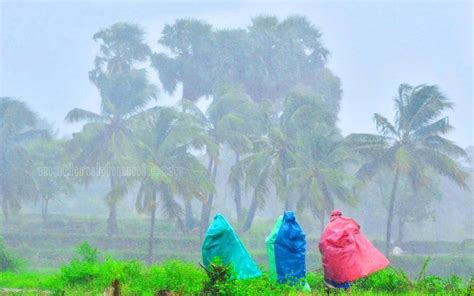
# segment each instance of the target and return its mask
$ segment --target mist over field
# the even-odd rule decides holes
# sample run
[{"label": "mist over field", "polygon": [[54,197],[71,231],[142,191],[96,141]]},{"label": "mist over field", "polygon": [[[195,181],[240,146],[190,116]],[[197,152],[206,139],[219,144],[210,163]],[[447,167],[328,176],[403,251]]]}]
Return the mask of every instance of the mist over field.
[{"label": "mist over field", "polygon": [[[307,238],[306,264],[308,272],[321,269],[318,241],[334,208],[358,222],[364,235],[389,258],[393,268],[405,271],[413,287],[426,289],[424,273],[442,277],[458,276],[466,281],[474,274],[474,242],[473,39],[472,2],[309,1],[285,2],[151,2],[1,1],[0,10],[0,288],[11,286],[1,280],[2,270],[54,275],[62,265],[64,281],[77,255],[107,257],[117,260],[137,260],[151,266],[175,259],[195,264],[201,261],[201,245],[216,213],[225,216],[261,269],[269,269],[265,241],[278,217],[286,211],[293,211]],[[196,293],[191,286],[181,289],[165,288],[185,295]],[[445,280],[446,290],[457,285],[454,280]],[[202,293],[214,294],[206,284]]]}]

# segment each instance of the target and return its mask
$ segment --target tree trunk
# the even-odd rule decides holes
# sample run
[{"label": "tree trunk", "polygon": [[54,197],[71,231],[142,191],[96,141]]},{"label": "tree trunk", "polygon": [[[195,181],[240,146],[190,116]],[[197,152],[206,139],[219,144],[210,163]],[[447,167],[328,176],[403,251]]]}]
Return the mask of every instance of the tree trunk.
[{"label": "tree trunk", "polygon": [[8,222],[9,220],[9,210],[8,205],[7,198],[4,196],[2,200],[2,210],[4,217],[5,222]]},{"label": "tree trunk", "polygon": [[194,221],[192,205],[191,200],[186,199],[185,202],[185,230],[188,231],[194,228]]},{"label": "tree trunk", "polygon": [[[112,200],[110,201],[109,202],[109,216],[107,220],[107,235],[109,236],[114,235],[118,233],[117,216],[117,202],[116,200]],[[114,190],[116,183],[115,185],[115,180],[114,176],[110,176],[111,188],[111,190]]]},{"label": "tree trunk", "polygon": [[155,225],[156,219],[156,190],[154,190],[153,195],[155,200],[154,201],[151,209],[150,222],[149,240],[148,243],[148,252],[147,261],[150,266],[153,262],[153,258],[154,240]]},{"label": "tree trunk", "polygon": [[41,216],[44,223],[45,217],[45,198],[43,197],[41,197]]},{"label": "tree trunk", "polygon": [[245,232],[249,230],[250,230],[251,227],[256,213],[257,207],[257,198],[255,194],[254,194],[250,205],[248,214],[244,224],[242,228],[242,231]]},{"label": "tree trunk", "polygon": [[116,202],[113,202],[113,203],[109,205],[109,216],[107,220],[107,235],[111,236],[116,234],[118,233],[117,216],[117,206]]},{"label": "tree trunk", "polygon": [[395,201],[399,178],[400,173],[399,168],[397,168],[395,174],[393,182],[392,191],[390,197],[387,222],[386,234],[386,238],[385,255],[388,257],[390,253],[391,241],[391,237],[392,233],[391,232],[393,216]]},{"label": "tree trunk", "polygon": [[[234,199],[236,208],[237,218],[239,222],[242,220],[242,207],[241,202],[242,204],[241,197],[241,190],[240,181],[237,181],[236,187],[234,193]],[[236,153],[235,164],[238,164],[240,160],[240,154],[238,153]]]},{"label": "tree trunk", "polygon": [[[214,192],[211,192],[208,197],[207,201],[204,202],[202,206],[201,216],[200,231],[200,238],[202,242],[202,240],[204,235],[209,225],[210,216],[213,202],[214,194]],[[208,170],[212,171],[211,178],[212,176],[212,181],[215,185],[215,182],[217,174],[217,162],[211,159],[209,162]]]},{"label": "tree trunk", "polygon": [[45,214],[44,219],[47,220],[48,214],[49,203],[49,199],[50,198],[46,199],[45,204]]},{"label": "tree trunk", "polygon": [[399,245],[403,242],[404,236],[404,222],[403,217],[400,213],[398,223],[398,233],[397,244],[399,244]]},{"label": "tree trunk", "polygon": [[49,197],[48,199],[46,196],[43,196],[42,199],[42,216],[43,222],[46,222],[47,218],[48,210]]}]

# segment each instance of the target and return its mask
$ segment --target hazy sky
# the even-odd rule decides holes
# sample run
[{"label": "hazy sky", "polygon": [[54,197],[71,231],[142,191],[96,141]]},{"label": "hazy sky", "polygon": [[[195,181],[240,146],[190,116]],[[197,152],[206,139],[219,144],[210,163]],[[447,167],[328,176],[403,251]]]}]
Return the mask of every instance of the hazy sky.
[{"label": "hazy sky", "polygon": [[[200,2],[159,3],[143,2],[139,3],[103,1],[99,3],[66,1],[60,2],[1,2],[0,81],[0,96],[11,96],[23,100],[42,116],[48,118],[63,136],[80,127],[64,123],[66,112],[75,107],[98,110],[99,104],[98,93],[88,79],[88,72],[93,66],[93,60],[98,48],[91,36],[100,29],[119,21],[135,22],[145,28],[150,46],[157,51],[157,41],[164,24],[173,22],[176,18],[193,17],[204,20],[217,27],[244,27],[249,25],[251,17],[261,14],[272,14],[282,18],[290,14],[304,14],[322,31],[324,44],[331,52],[329,67],[341,78],[344,93],[339,125],[344,134],[355,132],[375,132],[372,116],[375,112],[391,117],[393,113],[392,100],[400,83],[421,84],[438,84],[445,93],[455,104],[455,111],[449,113],[452,124],[457,128],[449,136],[463,146],[473,145],[473,9],[472,2],[362,2],[358,1],[277,3],[266,1],[256,3],[244,2]],[[172,103],[174,99],[162,94],[160,103]],[[151,78],[158,80],[154,72]]]}]

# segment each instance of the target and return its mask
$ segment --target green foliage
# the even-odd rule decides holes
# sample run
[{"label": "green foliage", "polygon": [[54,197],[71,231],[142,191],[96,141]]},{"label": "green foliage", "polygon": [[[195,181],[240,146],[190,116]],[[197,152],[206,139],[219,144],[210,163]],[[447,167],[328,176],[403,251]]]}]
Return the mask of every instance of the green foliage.
[{"label": "green foliage", "polygon": [[[388,211],[385,254],[389,255],[391,240],[391,230],[396,198],[401,176],[406,176],[411,186],[413,191],[429,185],[432,176],[428,174],[443,176],[449,179],[464,189],[468,189],[467,180],[469,174],[462,169],[455,159],[467,157],[466,152],[444,136],[453,128],[449,123],[448,117],[444,117],[443,113],[452,108],[452,104],[443,94],[436,85],[425,85],[411,86],[407,84],[401,84],[398,89],[398,96],[394,99],[395,111],[395,120],[393,124],[385,117],[379,114],[374,114],[374,120],[379,134],[351,134],[346,139],[347,145],[365,161],[359,169],[356,175],[363,181],[368,181],[381,172],[388,169],[395,172],[390,197]],[[411,198],[417,198],[416,193]]]},{"label": "green foliage", "polygon": [[[174,292],[183,295],[255,295],[255,291],[259,291],[259,295],[303,295],[297,287],[280,284],[270,280],[266,274],[258,278],[243,280],[235,280],[230,269],[217,262],[207,273],[195,264],[178,261],[168,261],[161,264],[148,267],[137,261],[117,261],[109,258],[95,263],[76,261],[67,266],[77,274],[90,269],[93,264],[95,269],[87,281],[78,281],[77,278],[65,277],[63,269],[59,275],[22,273],[0,273],[0,287],[48,290],[54,293],[60,293],[64,291],[66,295],[78,295],[88,293],[100,293],[115,280],[119,281],[122,288],[122,295],[154,295],[160,291]],[[468,288],[468,282],[456,276],[445,278],[433,276],[427,276],[419,281],[410,281],[403,271],[387,268],[360,280],[355,281],[352,285],[353,292],[357,295],[391,295],[395,294],[412,295],[462,295],[466,293]],[[323,293],[323,272],[309,272],[306,279],[314,293]]]},{"label": "green foliage", "polygon": [[209,266],[209,267],[205,269],[208,277],[203,290],[203,295],[232,295],[232,290],[235,289],[235,280],[236,278],[232,271],[232,265],[224,265],[218,257],[217,260],[213,260]]},{"label": "green foliage", "polygon": [[388,268],[381,271],[377,272],[366,278],[364,278],[356,282],[356,287],[364,289],[369,289],[373,290],[397,292],[406,291],[411,288],[411,282],[403,271],[390,268]]},{"label": "green foliage", "polygon": [[9,219],[10,211],[17,211],[21,208],[23,200],[30,200],[36,198],[37,190],[31,165],[33,158],[28,152],[27,145],[39,139],[47,138],[50,136],[48,132],[38,128],[38,119],[36,114],[24,103],[15,99],[7,97],[0,97],[0,193],[2,206],[2,210],[5,220]]},{"label": "green foliage", "polygon": [[99,272],[97,264],[98,264],[98,254],[96,249],[90,246],[86,241],[77,248],[75,256],[72,260],[70,264],[61,268],[61,281],[67,285],[85,284],[89,283],[94,280],[98,276]]},{"label": "green foliage", "polygon": [[[97,250],[84,242],[76,251],[76,258],[68,265],[63,267],[55,281],[43,282],[44,287],[57,289],[76,290],[101,291],[110,285],[112,281],[117,280],[121,283],[124,295],[151,295],[159,291],[171,291],[186,295],[253,295],[253,291],[261,291],[262,295],[295,295],[299,293],[298,287],[279,284],[269,280],[267,273],[258,278],[243,280],[237,280],[233,274],[231,266],[226,266],[218,259],[214,260],[208,269],[203,270],[194,264],[178,261],[168,261],[161,264],[147,267],[138,261],[120,261],[108,258],[102,261],[98,259]],[[431,275],[422,277],[416,281],[411,280],[402,270],[391,268],[386,268],[367,277],[353,282],[354,291],[370,291],[380,293],[410,293],[414,291],[432,294],[456,294],[465,291],[468,283],[460,277],[452,276],[445,279]],[[323,284],[324,276],[321,271],[307,273],[307,281],[313,291],[323,291]],[[426,271],[427,263],[422,268],[421,274]]]},{"label": "green foliage", "polygon": [[85,242],[78,246],[78,247],[76,251],[76,256],[78,256],[74,259],[83,262],[95,263],[97,262],[99,258],[99,254],[97,249],[93,247],[89,244],[90,243]]}]

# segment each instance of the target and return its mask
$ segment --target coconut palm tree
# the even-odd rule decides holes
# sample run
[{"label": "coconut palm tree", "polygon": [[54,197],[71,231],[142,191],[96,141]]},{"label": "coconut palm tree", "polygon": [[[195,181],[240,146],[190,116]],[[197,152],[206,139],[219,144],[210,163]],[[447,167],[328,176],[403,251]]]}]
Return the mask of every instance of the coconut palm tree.
[{"label": "coconut palm tree", "polygon": [[286,181],[287,171],[294,160],[293,154],[289,146],[286,136],[277,128],[273,127],[270,131],[254,143],[254,151],[249,155],[233,166],[230,176],[231,182],[237,182],[234,180],[243,180],[244,186],[247,190],[252,189],[252,197],[248,212],[242,227],[242,231],[247,231],[251,228],[257,209],[264,207],[271,186],[275,187],[279,198],[286,201]]},{"label": "coconut palm tree", "polygon": [[395,124],[391,123],[388,119],[379,114],[374,114],[374,118],[379,134],[352,134],[347,137],[347,142],[352,149],[369,160],[361,166],[357,173],[358,177],[363,180],[369,180],[382,169],[389,168],[394,173],[389,201],[386,231],[386,239],[385,254],[389,254],[392,236],[392,224],[400,177],[403,173],[408,176],[414,188],[425,185],[429,177],[427,173],[428,169],[440,175],[450,179],[463,188],[467,188],[466,179],[468,175],[460,168],[454,159],[467,156],[465,151],[454,143],[444,137],[452,128],[447,117],[442,113],[453,106],[436,85],[419,85],[414,87],[407,84],[401,84],[395,101]]},{"label": "coconut palm tree", "polygon": [[325,229],[325,218],[334,208],[336,199],[354,207],[356,200],[352,188],[357,184],[356,180],[346,172],[348,164],[354,161],[350,154],[344,148],[342,137],[338,132],[329,130],[323,131],[308,133],[304,139],[298,139],[298,144],[295,154],[296,158],[295,165],[288,170],[289,188],[295,188],[299,196],[297,207],[300,212],[307,208],[320,220],[321,232]]},{"label": "coconut palm tree", "polygon": [[[75,162],[82,165],[91,166],[98,164],[110,167],[122,167],[126,165],[135,165],[135,159],[131,156],[135,150],[136,139],[130,126],[130,119],[143,110],[152,99],[156,99],[157,88],[148,81],[146,69],[136,69],[136,64],[147,60],[150,50],[144,42],[144,32],[136,25],[124,23],[117,23],[106,29],[100,31],[94,35],[94,40],[100,43],[100,50],[95,61],[95,68],[89,72],[90,79],[99,90],[101,98],[101,111],[97,113],[79,108],[72,109],[66,116],[66,120],[70,122],[89,122],[84,126],[81,134],[76,134],[72,142],[73,146],[81,147]],[[109,216],[107,222],[107,233],[111,235],[117,233],[117,203],[126,192],[127,179],[112,173],[108,174],[110,179],[111,189],[106,198],[109,208]]]},{"label": "coconut palm tree", "polygon": [[288,189],[297,192],[294,196],[299,196],[297,206],[298,210],[310,209],[312,213],[320,219],[322,230],[324,227],[324,217],[333,210],[336,199],[353,205],[355,200],[351,190],[355,180],[346,173],[346,166],[355,160],[344,146],[342,142],[343,138],[336,126],[336,114],[329,109],[325,101],[319,96],[303,92],[299,93],[292,93],[285,99],[284,112],[281,119],[284,132],[291,137],[295,160],[293,166],[288,169]]},{"label": "coconut palm tree", "polygon": [[[245,153],[251,149],[252,145],[252,136],[258,127],[258,118],[255,114],[257,106],[251,101],[240,86],[232,85],[219,86],[213,96],[213,100],[206,112],[202,112],[194,103],[188,100],[182,100],[181,102],[184,112],[193,116],[206,130],[210,140],[206,144],[206,150],[208,158],[208,171],[213,182],[215,182],[217,175],[220,148],[224,145],[228,145],[236,154],[236,159],[239,159],[241,153]],[[215,192],[213,191],[203,203],[201,214],[201,235],[207,229],[211,213]],[[237,214],[241,213],[241,197],[239,193],[239,186],[238,182],[231,182],[233,186]]]},{"label": "coconut palm tree", "polygon": [[213,186],[206,169],[194,155],[190,153],[190,149],[201,149],[206,144],[207,138],[205,131],[193,118],[186,114],[167,107],[155,107],[142,113],[136,122],[137,133],[140,139],[139,152],[139,158],[143,165],[147,167],[147,174],[141,178],[139,191],[137,195],[136,204],[138,211],[150,213],[150,230],[148,252],[148,261],[151,265],[153,258],[154,235],[156,210],[159,197],[168,218],[181,220],[182,210],[175,198],[177,194],[186,198],[195,197],[202,201],[209,192],[213,191]]},{"label": "coconut palm tree", "polygon": [[[308,93],[290,93],[285,100],[282,113],[278,119],[278,124],[275,123],[271,116],[267,116],[267,122],[262,124],[268,129],[255,144],[254,153],[243,160],[233,168],[232,179],[244,179],[247,188],[252,188],[253,196],[247,218],[242,229],[246,231],[250,228],[257,208],[263,205],[270,185],[274,186],[278,197],[285,203],[285,210],[293,209],[295,202],[294,197],[298,195],[289,193],[293,190],[298,191],[300,196],[299,205],[311,208],[319,216],[333,207],[333,196],[346,200],[350,200],[346,184],[349,178],[344,174],[342,168],[344,160],[342,149],[337,149],[335,144],[339,134],[335,128],[336,116],[328,111],[323,101],[318,97]],[[338,177],[345,176],[340,182],[334,178]]]},{"label": "coconut palm tree", "polygon": [[[180,103],[183,113],[190,116],[196,122],[205,130],[208,137],[205,145],[205,149],[208,160],[207,172],[210,177],[213,184],[215,184],[219,159],[219,155],[221,142],[216,131],[215,123],[210,121],[207,114],[204,112],[190,100],[182,99]],[[215,194],[215,191],[210,191],[208,195],[202,202],[200,222],[199,229],[200,237],[201,239],[208,226],[214,198]],[[188,209],[186,212],[189,213]]]},{"label": "coconut palm tree", "polygon": [[3,214],[6,221],[8,221],[11,210],[16,210],[20,209],[22,200],[27,199],[32,199],[36,196],[37,190],[33,174],[32,166],[33,160],[26,146],[34,140],[50,137],[49,133],[45,130],[37,129],[37,116],[26,104],[22,102],[9,97],[0,97],[0,195]]},{"label": "coconut palm tree", "polygon": [[[257,137],[260,124],[257,104],[250,100],[242,86],[234,85],[227,85],[218,87],[213,102],[209,107],[207,111],[209,121],[214,123],[216,139],[229,147],[235,154],[235,164],[239,162],[241,155],[248,153],[253,147],[253,140]],[[241,185],[239,180],[230,180],[235,204],[238,221],[242,220],[242,198]]]},{"label": "coconut palm tree", "polygon": [[[149,101],[156,98],[156,88],[148,82],[145,70],[131,70],[131,71],[118,74],[102,74],[97,81],[97,85],[100,90],[102,98],[101,112],[97,113],[79,108],[72,109],[65,118],[69,122],[88,122],[83,128],[81,134],[75,134],[70,145],[81,147],[75,161],[76,164],[94,167],[99,164],[105,167],[112,167],[135,166],[135,159],[131,156],[135,150],[136,138],[130,124],[133,117],[145,108]],[[110,236],[118,232],[117,220],[117,202],[126,194],[126,180],[120,175],[108,173],[110,179],[111,189],[106,198],[109,208],[109,216],[107,222],[107,232]]]}]

